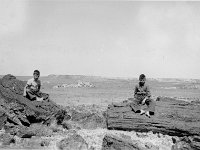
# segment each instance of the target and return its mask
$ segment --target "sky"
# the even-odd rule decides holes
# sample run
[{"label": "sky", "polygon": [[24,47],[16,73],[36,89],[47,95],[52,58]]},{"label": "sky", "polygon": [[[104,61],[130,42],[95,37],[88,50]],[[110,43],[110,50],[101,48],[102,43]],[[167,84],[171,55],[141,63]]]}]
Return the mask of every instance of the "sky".
[{"label": "sky", "polygon": [[0,74],[27,75],[32,75],[34,69],[40,70],[42,76],[51,74],[76,75],[89,75],[111,77],[137,77],[142,73],[151,78],[191,78],[200,79],[200,2],[176,2],[126,1],[84,1],[44,0],[0,0]]}]

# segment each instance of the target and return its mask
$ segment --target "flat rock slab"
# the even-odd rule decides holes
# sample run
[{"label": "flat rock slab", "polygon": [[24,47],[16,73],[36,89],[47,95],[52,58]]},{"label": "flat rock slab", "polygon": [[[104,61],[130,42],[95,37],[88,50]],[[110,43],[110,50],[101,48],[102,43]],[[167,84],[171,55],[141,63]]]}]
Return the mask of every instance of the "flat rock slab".
[{"label": "flat rock slab", "polygon": [[107,116],[106,120],[108,129],[125,130],[129,130],[129,131],[133,130],[141,132],[153,131],[153,132],[176,136],[193,136],[195,135],[200,136],[200,105],[196,105],[196,104],[183,101],[179,101],[171,98],[161,97],[160,96],[159,101],[156,101],[156,108],[155,115],[151,116],[151,118],[149,118],[144,115],[141,116],[139,113],[135,113],[133,109],[131,107],[131,100],[133,99],[130,99],[121,103],[113,104],[109,105],[107,111]]}]

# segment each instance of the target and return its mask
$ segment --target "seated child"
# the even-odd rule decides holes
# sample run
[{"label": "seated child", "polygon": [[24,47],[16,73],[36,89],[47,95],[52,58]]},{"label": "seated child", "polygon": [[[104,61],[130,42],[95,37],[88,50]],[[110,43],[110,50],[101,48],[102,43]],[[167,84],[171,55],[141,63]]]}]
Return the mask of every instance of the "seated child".
[{"label": "seated child", "polygon": [[39,81],[40,72],[37,70],[35,70],[33,74],[33,78],[28,80],[26,86],[24,88],[24,92],[23,96],[31,100],[32,102],[33,100],[40,101],[47,100],[49,96],[50,95],[40,92],[41,84],[40,79]]},{"label": "seated child", "polygon": [[[154,100],[151,99],[151,94],[148,86],[145,84],[146,78],[144,74],[141,74],[139,77],[139,85],[138,83],[135,87],[134,94],[134,100],[132,104],[131,105],[131,106],[135,112],[138,112],[139,111],[141,115],[146,114],[146,116],[150,118],[150,115],[153,114],[154,114],[155,110],[155,104]],[[147,108],[143,107],[146,103],[146,107]]]}]

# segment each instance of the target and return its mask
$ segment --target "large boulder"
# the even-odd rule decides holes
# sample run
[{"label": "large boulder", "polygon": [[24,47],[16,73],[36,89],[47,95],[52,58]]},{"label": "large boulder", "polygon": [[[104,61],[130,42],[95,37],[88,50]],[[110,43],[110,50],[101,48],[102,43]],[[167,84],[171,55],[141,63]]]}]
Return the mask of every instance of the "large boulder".
[{"label": "large boulder", "polygon": [[103,128],[106,127],[105,120],[105,118],[101,115],[96,113],[90,112],[82,112],[75,110],[73,110],[72,113],[71,117],[72,117],[71,121],[76,122],[80,125],[81,128],[88,129],[95,129],[99,127]]},{"label": "large boulder", "polygon": [[75,133],[75,134],[72,135],[67,138],[62,139],[62,140],[57,143],[57,146],[59,150],[88,150],[88,148],[89,150],[88,145],[84,139],[79,135]]},{"label": "large boulder", "polygon": [[[58,124],[61,124],[62,122],[65,118],[65,116],[68,116],[67,112],[58,105],[52,101],[51,100],[39,102],[35,101],[31,101],[23,96],[23,92],[26,82],[18,80],[15,76],[9,74],[0,79],[0,129],[6,125],[7,124],[12,124],[18,126],[25,126],[27,127],[34,123],[42,123],[47,124],[47,125],[51,123],[51,121],[56,119]],[[8,125],[7,128],[8,130]]]},{"label": "large boulder", "polygon": [[171,98],[167,98],[165,97],[163,98],[159,98],[159,101],[156,101],[156,108],[155,115],[151,116],[151,118],[149,118],[144,115],[141,116],[139,113],[135,113],[131,106],[131,101],[125,101],[121,103],[119,103],[113,104],[108,106],[107,113],[107,129],[133,130],[141,132],[152,131],[156,133],[161,133],[169,135],[178,136],[191,136],[196,135],[200,136],[200,106],[195,104],[183,101],[179,101]]},{"label": "large boulder", "polygon": [[[65,119],[62,125],[65,129],[91,129],[102,128],[106,128],[106,120],[104,114],[105,111],[100,107],[99,107],[96,105],[78,105],[76,106],[66,106],[65,108],[70,115],[70,120]],[[65,118],[67,118],[66,116]]]},{"label": "large boulder", "polygon": [[[148,150],[152,148],[146,148],[148,147],[144,146],[137,141],[134,141],[130,139],[123,138],[113,135],[105,135],[103,139],[102,148],[102,150]],[[155,148],[154,150],[156,150]]]},{"label": "large boulder", "polygon": [[31,138],[32,136],[36,136],[40,137],[43,136],[47,137],[52,136],[53,132],[53,130],[49,127],[45,125],[41,124],[40,124],[36,123],[38,124],[33,124],[29,127],[20,126],[16,126],[13,128],[11,129],[13,130],[9,130],[11,135],[12,134],[19,136],[17,137],[26,138]]},{"label": "large boulder", "polygon": [[165,97],[158,97],[156,103],[156,110],[154,115],[149,118],[144,115],[140,115],[139,113],[135,113],[131,106],[131,99],[128,100],[121,103],[112,104],[108,106],[107,113],[106,121],[108,129],[123,130],[127,131],[133,130],[139,132],[145,132],[152,131],[155,133],[160,133],[168,135],[182,137],[187,136],[192,140],[188,141],[181,140],[175,144],[174,149],[178,149],[181,144],[187,147],[196,148],[200,148],[200,105],[197,104]]}]

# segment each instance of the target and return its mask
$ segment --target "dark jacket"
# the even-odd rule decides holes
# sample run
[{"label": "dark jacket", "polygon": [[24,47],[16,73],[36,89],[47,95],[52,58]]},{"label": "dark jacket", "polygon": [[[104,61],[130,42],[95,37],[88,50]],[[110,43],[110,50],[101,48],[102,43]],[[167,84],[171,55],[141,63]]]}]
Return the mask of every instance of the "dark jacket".
[{"label": "dark jacket", "polygon": [[146,97],[150,98],[151,96],[151,95],[150,91],[149,86],[148,87],[145,83],[144,86],[140,86],[138,83],[135,87],[134,94],[134,98],[139,99],[137,100],[142,100]]}]

